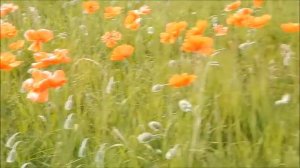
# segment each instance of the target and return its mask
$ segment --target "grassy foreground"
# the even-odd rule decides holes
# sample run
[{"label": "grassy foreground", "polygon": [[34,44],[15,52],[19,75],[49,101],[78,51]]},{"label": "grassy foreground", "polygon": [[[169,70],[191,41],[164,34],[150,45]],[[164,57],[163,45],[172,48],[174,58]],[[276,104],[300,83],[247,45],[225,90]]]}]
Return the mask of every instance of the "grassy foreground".
[{"label": "grassy foreground", "polygon": [[[1,71],[1,168],[20,167],[26,163],[31,163],[25,167],[51,168],[70,167],[147,167],[151,168],[166,167],[299,167],[299,33],[288,34],[281,31],[280,24],[287,22],[299,22],[299,0],[281,0],[267,1],[258,14],[268,13],[273,17],[268,25],[250,35],[247,28],[237,28],[230,26],[227,36],[214,37],[212,29],[207,29],[206,35],[214,38],[216,49],[224,49],[217,56],[207,58],[185,53],[179,50],[184,38],[180,37],[174,45],[160,44],[159,34],[164,31],[167,23],[175,21],[187,21],[190,27],[194,26],[197,20],[210,20],[211,15],[218,15],[220,22],[225,23],[226,16],[222,15],[224,6],[232,1],[211,1],[207,0],[191,1],[100,1],[100,10],[91,16],[82,14],[81,1],[13,1],[20,8],[6,19],[20,31],[15,39],[24,39],[23,34],[26,30],[45,28],[53,30],[55,38],[43,46],[43,50],[50,52],[57,48],[69,49],[72,62],[51,67],[46,70],[63,69],[69,81],[62,88],[50,90],[49,103],[34,103],[27,99],[25,93],[20,92],[22,82],[31,76],[27,71],[33,61],[32,52],[27,50],[29,43],[21,51],[16,53],[18,60],[24,61],[22,65],[9,72]],[[117,30],[123,34],[122,43],[130,44],[135,47],[134,55],[122,62],[113,62],[108,59],[111,52],[99,39],[106,31]],[[192,73],[198,76],[195,82],[190,86],[176,89],[168,87],[157,93],[151,91],[152,85],[166,83],[171,75],[184,72]],[[136,9],[145,4],[150,6],[152,13],[143,18],[141,27],[135,32],[124,28],[123,21],[128,10]],[[17,147],[16,161],[10,163],[5,162],[11,150],[5,146],[8,139],[17,132],[16,141],[21,141]],[[103,20],[103,7],[112,5],[124,7],[122,14],[113,20]],[[280,44],[289,44],[294,53],[289,66],[284,66],[280,50]],[[136,137],[145,132],[149,132],[159,137],[146,144],[140,144]],[[193,106],[192,112],[182,112],[177,103],[183,99],[188,100]],[[158,131],[153,131],[148,126],[149,121],[159,121],[163,127]],[[290,102],[278,105],[273,104],[286,93],[290,94]],[[74,129],[64,129],[65,120],[71,112]],[[166,153],[178,143],[176,154],[170,161],[165,158]],[[238,46],[248,40],[257,42],[244,50],[240,50]],[[67,110],[63,107],[71,94],[73,102],[72,110]],[[1,52],[7,50],[7,45],[15,40],[1,40]],[[110,93],[107,93],[107,86],[112,76],[115,82]],[[243,7],[250,7],[253,1],[243,1]],[[85,150],[80,144],[88,137]],[[149,26],[154,28],[153,35],[147,32]],[[83,157],[77,156],[83,150]],[[217,66],[210,63],[218,62]]]}]

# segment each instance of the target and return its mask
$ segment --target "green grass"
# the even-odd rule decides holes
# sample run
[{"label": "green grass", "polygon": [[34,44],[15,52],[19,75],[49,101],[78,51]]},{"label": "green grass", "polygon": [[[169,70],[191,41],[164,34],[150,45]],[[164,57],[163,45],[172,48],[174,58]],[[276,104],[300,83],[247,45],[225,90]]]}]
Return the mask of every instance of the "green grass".
[{"label": "green grass", "polygon": [[[53,30],[56,37],[44,45],[44,50],[50,52],[57,48],[67,48],[70,52],[72,63],[52,66],[46,70],[62,69],[67,73],[68,83],[59,89],[50,91],[49,102],[44,104],[34,103],[26,99],[26,94],[20,92],[22,82],[31,76],[27,71],[33,61],[33,53],[27,50],[29,43],[16,56],[25,63],[9,72],[1,71],[1,168],[20,167],[25,163],[30,162],[37,167],[68,167],[96,167],[95,155],[102,144],[106,143],[104,162],[105,167],[265,167],[299,167],[299,33],[289,34],[280,31],[280,24],[287,22],[299,22],[299,0],[281,0],[267,1],[262,10],[258,11],[258,15],[266,13],[273,15],[270,23],[250,37],[246,34],[248,29],[231,27],[227,36],[215,37],[211,28],[206,31],[205,35],[214,38],[216,49],[226,48],[221,53],[213,57],[203,58],[190,54],[182,53],[180,49],[183,39],[179,38],[175,44],[169,45],[159,43],[159,34],[163,32],[167,23],[175,21],[187,21],[190,29],[200,19],[208,20],[211,15],[219,15],[220,22],[224,24],[226,17],[222,15],[222,10],[229,1],[100,1],[101,9],[94,15],[82,15],[81,2],[63,7],[67,1],[27,1],[14,1],[20,8],[5,19],[16,26],[19,31],[18,36],[13,39],[1,40],[1,52],[8,50],[7,45],[17,39],[24,39],[23,34],[26,30],[44,28]],[[135,46],[135,52],[127,61],[117,63],[109,61],[110,51],[100,40],[101,35],[110,30],[118,30],[124,35],[120,44],[126,43]],[[177,89],[166,87],[160,92],[156,93],[151,92],[151,87],[156,84],[166,83],[171,75],[184,72],[197,74],[198,78],[191,86]],[[145,4],[149,5],[154,10],[151,14],[143,17],[142,26],[136,31],[131,31],[124,28],[123,21],[128,11]],[[4,146],[10,136],[20,131],[16,141],[22,141],[17,147],[17,157],[15,162],[6,164],[6,158],[10,150]],[[103,20],[103,8],[111,4],[124,7],[123,13],[114,20]],[[289,66],[283,66],[279,45],[288,43],[295,53]],[[150,132],[162,135],[160,139],[152,140],[148,146],[137,142],[137,136],[144,132]],[[69,113],[74,113],[74,123],[79,125],[76,130],[66,130],[62,128]],[[185,98],[193,104],[193,112],[189,113],[182,112],[178,106],[178,101]],[[291,102],[276,107],[273,103],[286,93],[291,94]],[[77,156],[83,138],[89,138],[85,157],[81,158]],[[161,122],[163,129],[156,133],[146,125],[152,120]],[[180,143],[175,157],[169,161],[165,159],[166,151]],[[257,42],[248,49],[243,51],[238,49],[239,44],[243,43],[249,39]],[[116,81],[111,94],[105,93],[107,83],[112,75]],[[65,111],[64,105],[70,95],[73,95],[74,105],[71,111]],[[39,17],[28,10],[30,6],[37,8]],[[63,39],[57,37],[58,33],[67,32],[67,38]],[[155,34],[148,34],[146,29],[151,26],[155,29]],[[220,66],[208,66],[209,61],[218,61]],[[251,7],[251,1],[243,1],[243,7]],[[168,65],[169,60],[176,60],[177,64],[173,67]],[[41,120],[40,115],[46,118],[45,122]],[[86,29],[81,29],[79,25],[84,25]]]}]

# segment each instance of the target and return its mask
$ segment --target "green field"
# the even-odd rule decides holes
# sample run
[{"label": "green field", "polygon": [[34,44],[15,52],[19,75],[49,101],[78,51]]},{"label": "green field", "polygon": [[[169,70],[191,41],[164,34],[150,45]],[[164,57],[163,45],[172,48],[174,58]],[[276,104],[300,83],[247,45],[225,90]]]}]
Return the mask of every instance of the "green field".
[{"label": "green field", "polygon": [[[214,49],[222,49],[218,55],[206,57],[180,51],[186,29],[173,44],[160,44],[160,33],[164,32],[166,24],[171,22],[186,21],[188,25],[187,30],[195,25],[198,20],[211,21],[212,16],[218,17],[219,23],[226,25],[227,14],[222,9],[233,1],[221,0],[176,1],[99,1],[101,7],[94,15],[82,14],[82,1],[13,0],[0,2],[1,4],[12,2],[20,8],[1,19],[14,25],[18,30],[17,36],[10,39],[1,39],[1,52],[10,51],[7,47],[10,43],[24,38],[24,32],[30,29],[48,29],[53,31],[55,39],[43,44],[43,51],[50,52],[58,48],[68,49],[72,62],[65,64],[54,65],[44,69],[52,72],[58,69],[64,70],[69,81],[59,89],[49,89],[49,101],[45,103],[38,103],[28,100],[25,93],[21,91],[22,83],[32,75],[27,72],[34,60],[32,51],[27,50],[31,42],[26,41],[23,49],[11,52],[24,63],[10,71],[1,71],[1,168],[11,168],[24,166],[28,168],[74,168],[123,167],[145,168],[182,167],[299,167],[299,33],[285,33],[280,28],[281,23],[294,22],[299,23],[299,0],[267,0],[261,9],[255,11],[255,15],[271,14],[272,18],[266,26],[255,31],[230,25],[226,36],[215,36],[210,24],[204,34],[214,39]],[[110,61],[110,56],[113,49],[107,48],[100,38],[106,31],[118,30],[123,36],[119,44],[129,44],[135,47],[134,53],[127,59],[119,62]],[[152,92],[151,87],[157,84],[166,84],[172,75],[182,73],[196,74],[197,78],[190,86],[180,88],[164,87],[160,92]],[[152,10],[151,14],[142,16],[141,26],[136,32],[125,28],[123,23],[128,11],[137,9],[143,5],[148,5]],[[103,9],[108,6],[123,6],[123,12],[113,20],[104,20]],[[15,148],[16,156],[11,162],[6,162],[12,149],[6,146],[7,140],[17,132],[14,142],[21,141]],[[289,65],[284,65],[280,45],[288,44],[293,52]],[[178,102],[184,99],[192,103],[192,112],[185,112],[180,109]],[[137,137],[146,131],[154,135],[148,143],[139,143]],[[155,132],[147,125],[151,121],[161,122],[161,128]],[[176,145],[176,153],[171,159],[166,159],[166,153]],[[240,49],[239,45],[248,41],[256,42],[245,49]],[[69,96],[74,103],[70,110],[64,108]],[[282,103],[276,103],[286,94],[290,95],[289,101]],[[252,1],[242,0],[242,7],[252,7]],[[64,129],[68,115],[72,129]],[[111,88],[107,88],[109,82],[113,77],[114,83]],[[149,27],[153,27],[154,33],[148,33]],[[86,146],[81,145],[87,137]]]}]

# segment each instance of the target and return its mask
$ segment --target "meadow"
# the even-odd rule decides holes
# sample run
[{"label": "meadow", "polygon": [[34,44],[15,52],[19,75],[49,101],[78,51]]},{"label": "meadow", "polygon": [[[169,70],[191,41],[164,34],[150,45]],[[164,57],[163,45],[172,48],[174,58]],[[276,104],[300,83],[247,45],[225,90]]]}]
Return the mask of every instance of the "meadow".
[{"label": "meadow", "polygon": [[[120,1],[97,1],[100,7],[83,9],[83,3],[87,1],[32,0],[4,1],[0,4],[12,3],[19,7],[1,18],[1,30],[4,22],[10,23],[18,30],[13,36],[1,34],[1,168],[8,168],[74,168],[127,167],[137,168],[184,167],[288,167],[299,167],[299,32],[283,32],[281,25],[290,22],[299,23],[299,0],[266,0],[260,8],[253,8],[253,0],[242,0],[239,9],[224,11],[225,6],[236,1],[229,0],[167,1],[124,0]],[[193,46],[182,47],[188,40],[186,33],[196,25],[200,19],[205,26],[201,36],[209,37],[208,41],[213,40],[213,46],[205,47],[200,51],[189,52]],[[268,14],[268,22],[258,27],[246,25],[240,26],[229,24],[228,18],[243,8],[250,8],[253,16],[257,17]],[[39,82],[32,84],[29,79],[35,73],[54,72],[58,70],[66,76],[64,81],[53,77],[42,93]],[[46,64],[35,57],[37,52],[55,53],[61,51],[55,49],[67,49],[68,54],[64,61]],[[28,30],[46,29],[52,31],[53,39],[42,43],[35,41]],[[111,48],[100,39],[107,32],[118,31],[122,37]],[[4,52],[9,52],[16,56],[17,65],[8,70],[2,67]],[[122,8],[121,12],[112,18],[105,18],[104,9],[110,6],[117,6]],[[184,22],[183,27],[174,30],[175,34],[166,30],[166,25],[172,22]],[[124,22],[132,10],[136,10],[138,18],[128,25]],[[214,29],[216,25],[224,25],[229,29],[219,36]],[[11,49],[10,44],[18,40],[24,40],[24,46],[17,49]],[[170,38],[162,39],[163,31]],[[191,75],[186,78],[179,75],[184,73]],[[125,51],[124,46],[117,51],[118,46],[127,44]],[[48,98],[38,96],[49,93]]]}]

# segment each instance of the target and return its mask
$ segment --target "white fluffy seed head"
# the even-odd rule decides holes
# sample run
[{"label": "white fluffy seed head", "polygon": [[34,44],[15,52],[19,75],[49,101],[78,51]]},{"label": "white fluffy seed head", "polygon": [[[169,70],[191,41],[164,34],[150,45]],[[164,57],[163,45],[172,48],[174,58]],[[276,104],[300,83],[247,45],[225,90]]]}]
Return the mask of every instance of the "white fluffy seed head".
[{"label": "white fluffy seed head", "polygon": [[179,106],[182,111],[187,112],[191,112],[192,110],[192,104],[188,101],[184,99],[182,101],[181,99],[178,103]]},{"label": "white fluffy seed head", "polygon": [[162,90],[164,86],[163,84],[155,84],[157,85],[153,85],[151,89],[152,92],[158,92]]},{"label": "white fluffy seed head", "polygon": [[73,105],[73,95],[70,95],[68,98],[68,99],[65,103],[64,109],[68,111],[70,111],[72,109]]},{"label": "white fluffy seed head", "polygon": [[95,155],[94,162],[95,160],[96,166],[98,168],[104,168],[105,151],[106,144],[105,142],[104,144],[102,144],[98,150]]},{"label": "white fluffy seed head", "polygon": [[241,44],[240,43],[239,48],[240,50],[244,50],[248,48],[253,44],[255,44],[255,42],[246,42]]},{"label": "white fluffy seed head", "polygon": [[170,60],[168,63],[169,68],[170,67],[172,67],[176,66],[177,62],[176,60]]},{"label": "white fluffy seed head", "polygon": [[150,34],[154,34],[155,31],[153,27],[148,27],[147,29],[147,33]]},{"label": "white fluffy seed head", "polygon": [[73,117],[74,113],[72,113],[68,115],[64,123],[64,129],[73,129],[74,128],[74,124]]},{"label": "white fluffy seed head", "polygon": [[16,151],[17,150],[13,148],[13,149],[10,150],[6,159],[7,164],[8,163],[11,163],[15,162],[17,153]]},{"label": "white fluffy seed head", "polygon": [[86,156],[86,149],[87,143],[89,139],[90,138],[85,138],[81,143],[81,145],[79,149],[78,156],[78,157],[82,158]]},{"label": "white fluffy seed head", "polygon": [[150,121],[148,124],[149,128],[153,130],[154,131],[159,131],[161,128],[161,124],[159,122],[155,121]]},{"label": "white fluffy seed head", "polygon": [[290,94],[284,94],[281,98],[280,100],[275,101],[275,105],[281,105],[289,103],[290,99]]},{"label": "white fluffy seed head", "polygon": [[5,146],[9,148],[13,148],[17,135],[21,134],[19,133],[21,132],[18,132],[14,134],[10,137],[8,139],[5,145]]},{"label": "white fluffy seed head", "polygon": [[40,121],[46,122],[47,121],[46,117],[42,115],[38,115],[38,117],[42,120]]},{"label": "white fluffy seed head", "polygon": [[165,156],[166,159],[169,160],[173,159],[175,157],[177,153],[177,148],[180,146],[178,144],[173,147],[174,148],[169,149]]},{"label": "white fluffy seed head", "polygon": [[26,162],[28,163],[24,163],[21,167],[21,168],[25,168],[30,165],[34,165],[30,162]]},{"label": "white fluffy seed head", "polygon": [[113,76],[111,77],[110,78],[106,87],[106,93],[109,94],[111,93],[113,86],[115,82],[114,81],[114,77]]},{"label": "white fluffy seed head", "polygon": [[152,138],[154,137],[153,134],[152,134],[148,132],[145,132],[143,133],[139,135],[138,135],[137,139],[139,143],[146,143],[154,139]]}]

